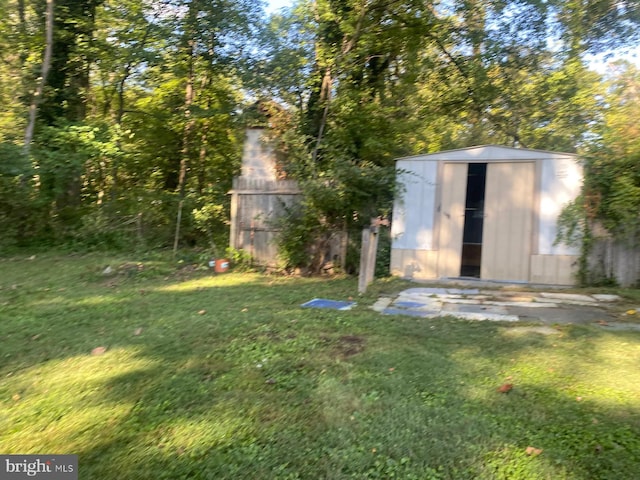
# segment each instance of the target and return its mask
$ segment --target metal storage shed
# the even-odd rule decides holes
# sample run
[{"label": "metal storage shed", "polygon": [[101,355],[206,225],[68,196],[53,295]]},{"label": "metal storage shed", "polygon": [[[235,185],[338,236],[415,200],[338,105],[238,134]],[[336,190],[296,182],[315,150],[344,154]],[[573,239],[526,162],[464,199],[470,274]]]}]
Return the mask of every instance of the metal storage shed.
[{"label": "metal storage shed", "polygon": [[413,279],[431,279],[469,277],[499,281],[550,284],[573,284],[579,253],[579,248],[555,243],[558,217],[563,207],[580,193],[582,182],[582,169],[577,156],[572,154],[488,145],[397,159],[396,166],[400,181],[405,186],[396,199],[393,210],[391,265],[392,274]]}]

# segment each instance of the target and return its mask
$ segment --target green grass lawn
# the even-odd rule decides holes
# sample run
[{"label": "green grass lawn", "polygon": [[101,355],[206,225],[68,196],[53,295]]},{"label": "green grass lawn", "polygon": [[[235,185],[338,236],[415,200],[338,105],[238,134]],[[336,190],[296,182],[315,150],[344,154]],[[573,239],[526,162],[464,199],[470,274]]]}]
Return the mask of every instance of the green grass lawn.
[{"label": "green grass lawn", "polygon": [[[303,309],[298,305],[315,297],[343,300],[356,295],[357,279],[299,279],[243,273],[216,275],[159,257],[122,258],[94,255],[80,256],[56,255],[0,259],[0,453],[78,453],[81,479],[344,479],[348,478],[451,479],[633,479],[640,477],[640,333],[611,331],[588,326],[561,326],[557,336],[515,332],[512,324],[377,315],[368,308],[380,294],[393,294],[408,285],[397,280],[378,281],[351,312]],[[514,384],[509,394],[496,391],[504,383]],[[108,264],[115,270],[110,277],[101,273]],[[98,347],[107,347],[103,354],[91,354]],[[527,447],[543,450],[527,455]]]}]

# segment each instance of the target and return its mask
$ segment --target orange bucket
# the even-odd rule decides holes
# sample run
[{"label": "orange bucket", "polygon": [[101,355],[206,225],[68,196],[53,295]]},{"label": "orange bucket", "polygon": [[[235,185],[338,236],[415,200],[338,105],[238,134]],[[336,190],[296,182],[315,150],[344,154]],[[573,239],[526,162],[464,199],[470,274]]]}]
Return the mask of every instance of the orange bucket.
[{"label": "orange bucket", "polygon": [[217,273],[222,273],[226,272],[229,268],[229,263],[228,259],[217,259],[215,260],[215,264],[214,271]]}]

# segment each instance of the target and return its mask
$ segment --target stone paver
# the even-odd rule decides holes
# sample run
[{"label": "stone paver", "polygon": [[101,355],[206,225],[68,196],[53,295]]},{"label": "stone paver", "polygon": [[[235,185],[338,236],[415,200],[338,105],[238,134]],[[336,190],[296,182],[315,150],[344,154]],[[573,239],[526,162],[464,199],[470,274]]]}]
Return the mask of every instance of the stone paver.
[{"label": "stone paver", "polygon": [[640,332],[640,324],[629,323],[621,322],[608,322],[604,323],[599,324],[604,330],[623,331],[636,331]]},{"label": "stone paver", "polygon": [[559,304],[548,302],[549,303],[527,302],[523,302],[509,301],[505,302],[493,301],[485,301],[484,304],[506,306],[511,307],[534,308],[540,308],[557,307]]},{"label": "stone paver", "polygon": [[560,293],[552,292],[543,292],[538,295],[543,298],[547,298],[557,300],[579,302],[596,303],[597,301],[593,297],[585,295],[579,294]]},{"label": "stone paver", "polygon": [[601,302],[613,302],[621,300],[621,297],[617,295],[609,294],[593,294],[592,297]]}]

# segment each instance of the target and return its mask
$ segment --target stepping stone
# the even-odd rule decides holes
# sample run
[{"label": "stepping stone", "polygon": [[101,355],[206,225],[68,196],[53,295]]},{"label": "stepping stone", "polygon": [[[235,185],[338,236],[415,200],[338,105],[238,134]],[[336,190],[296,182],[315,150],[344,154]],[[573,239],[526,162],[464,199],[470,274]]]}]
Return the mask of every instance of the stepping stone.
[{"label": "stepping stone", "polygon": [[640,324],[631,323],[615,322],[606,322],[606,324],[599,324],[600,327],[604,329],[618,331],[640,331]]},{"label": "stepping stone", "polygon": [[548,304],[546,305],[559,303],[567,305],[593,306],[597,306],[597,303],[593,299],[589,301],[566,300],[547,298],[543,298],[541,297],[536,299],[536,302],[541,303]]},{"label": "stepping stone", "polygon": [[444,303],[457,304],[465,304],[476,305],[480,303],[478,300],[470,299],[445,298],[443,298]]},{"label": "stepping stone", "polygon": [[599,301],[604,302],[613,302],[621,300],[621,297],[617,295],[609,294],[593,294],[592,297]]},{"label": "stepping stone", "polygon": [[538,308],[557,308],[558,304],[550,301],[545,303],[541,302],[510,302],[490,301],[486,301],[482,303],[485,305],[496,305],[510,307],[515,307]]},{"label": "stepping stone", "polygon": [[392,300],[392,298],[386,297],[380,297],[371,307],[371,309],[377,312],[382,312],[391,304]]},{"label": "stepping stone", "polygon": [[449,294],[460,295],[477,295],[480,293],[478,289],[447,289],[447,293]]},{"label": "stepping stone", "polygon": [[536,300],[537,298],[533,296],[513,295],[503,295],[505,294],[496,296],[497,301],[523,302],[532,302]]},{"label": "stepping stone", "polygon": [[418,302],[408,301],[403,301],[399,300],[395,302],[394,303],[394,307],[408,309],[419,309],[428,306],[428,304]]},{"label": "stepping stone", "polygon": [[422,295],[426,296],[441,295],[445,295],[449,292],[443,288],[412,288],[404,291],[399,295]]},{"label": "stepping stone", "polygon": [[558,300],[569,301],[573,301],[593,303],[597,300],[589,296],[580,294],[558,293],[550,293],[544,292],[539,294],[542,298],[546,298]]},{"label": "stepping stone", "polygon": [[443,306],[443,312],[454,312],[477,313],[486,313],[506,315],[510,312],[503,306],[486,305],[470,304],[461,304],[445,303]]},{"label": "stepping stone", "polygon": [[403,315],[416,317],[427,318],[432,318],[440,316],[440,311],[418,310],[412,310],[396,308],[391,307],[383,310],[382,313],[386,315]]},{"label": "stepping stone", "polygon": [[399,295],[411,295],[438,296],[461,295],[476,295],[480,293],[478,289],[456,289],[434,288],[412,288],[404,291]]},{"label": "stepping stone", "polygon": [[415,304],[415,307],[404,307],[407,308],[420,308],[441,309],[442,301],[438,298],[415,296],[400,296],[395,300],[394,305],[408,304]]}]

